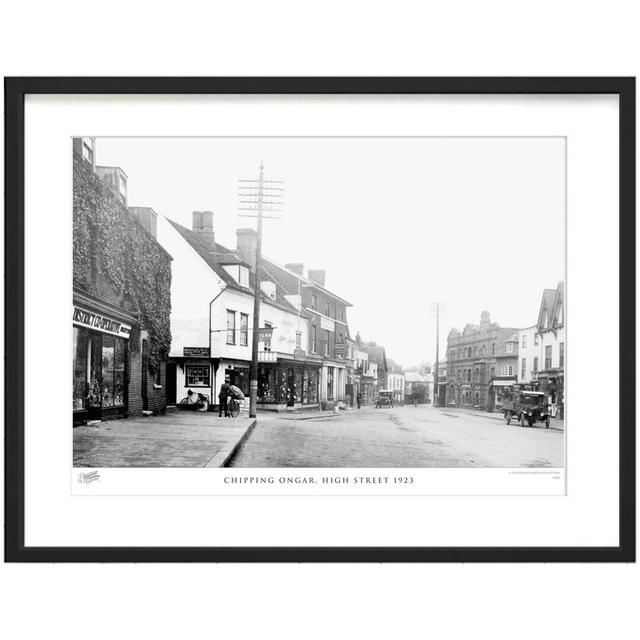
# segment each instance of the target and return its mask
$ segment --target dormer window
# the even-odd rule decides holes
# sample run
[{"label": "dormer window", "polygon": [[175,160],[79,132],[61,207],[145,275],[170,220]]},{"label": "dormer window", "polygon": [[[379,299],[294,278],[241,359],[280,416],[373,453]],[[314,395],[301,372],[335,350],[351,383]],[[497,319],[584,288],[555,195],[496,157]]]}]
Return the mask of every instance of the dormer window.
[{"label": "dormer window", "polygon": [[249,272],[248,268],[244,265],[240,264],[224,264],[222,265],[225,270],[235,281],[235,282],[244,287],[249,287]]},{"label": "dormer window", "polygon": [[274,282],[270,281],[261,281],[260,286],[262,293],[272,300],[276,301],[276,286]]}]

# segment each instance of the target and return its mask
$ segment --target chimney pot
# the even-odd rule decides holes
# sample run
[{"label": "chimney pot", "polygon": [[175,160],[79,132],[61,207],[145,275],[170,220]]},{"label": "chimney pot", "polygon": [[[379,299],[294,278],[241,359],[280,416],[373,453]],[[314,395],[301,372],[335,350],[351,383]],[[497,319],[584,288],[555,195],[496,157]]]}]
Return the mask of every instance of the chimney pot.
[{"label": "chimney pot", "polygon": [[210,231],[213,232],[213,212],[209,210],[204,211],[200,212],[201,216],[201,228],[206,231]]},{"label": "chimney pot", "polygon": [[206,245],[210,252],[215,252],[215,234],[213,228],[213,211],[192,211],[192,230],[197,233],[202,243]]}]

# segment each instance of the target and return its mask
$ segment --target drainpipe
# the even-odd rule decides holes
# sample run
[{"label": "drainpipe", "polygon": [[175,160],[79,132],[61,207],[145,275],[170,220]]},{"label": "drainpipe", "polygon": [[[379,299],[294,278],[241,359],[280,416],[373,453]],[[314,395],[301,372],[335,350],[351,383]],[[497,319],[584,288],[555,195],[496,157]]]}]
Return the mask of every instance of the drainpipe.
[{"label": "drainpipe", "polygon": [[212,314],[212,305],[218,298],[228,287],[228,285],[224,285],[224,286],[220,291],[209,303],[209,323],[208,327],[209,339],[209,357],[211,365],[211,391],[210,404],[215,404],[214,397],[215,373],[213,369],[212,346],[212,338],[211,340],[212,332],[211,328]]}]

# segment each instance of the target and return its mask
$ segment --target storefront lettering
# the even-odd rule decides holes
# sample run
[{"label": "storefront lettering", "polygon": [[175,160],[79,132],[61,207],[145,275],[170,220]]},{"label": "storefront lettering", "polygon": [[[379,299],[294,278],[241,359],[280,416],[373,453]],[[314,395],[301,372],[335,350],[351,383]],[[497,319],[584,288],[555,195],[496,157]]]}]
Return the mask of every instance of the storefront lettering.
[{"label": "storefront lettering", "polygon": [[100,331],[124,337],[129,337],[131,332],[131,326],[122,323],[107,317],[76,307],[74,307],[73,318],[73,323],[88,327]]}]

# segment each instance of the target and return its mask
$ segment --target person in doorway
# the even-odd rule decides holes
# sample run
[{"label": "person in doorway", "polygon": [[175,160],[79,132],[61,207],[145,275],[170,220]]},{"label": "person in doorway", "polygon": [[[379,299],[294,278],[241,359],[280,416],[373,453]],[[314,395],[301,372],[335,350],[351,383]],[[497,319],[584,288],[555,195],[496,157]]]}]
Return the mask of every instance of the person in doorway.
[{"label": "person in doorway", "polygon": [[362,400],[362,393],[360,392],[358,392],[356,397],[357,403],[357,408],[359,409],[361,408]]},{"label": "person in doorway", "polygon": [[222,417],[223,408],[224,409],[225,417],[229,417],[228,403],[228,399],[230,394],[230,389],[229,378],[225,378],[225,381],[222,385],[218,396],[219,402],[219,417]]}]

